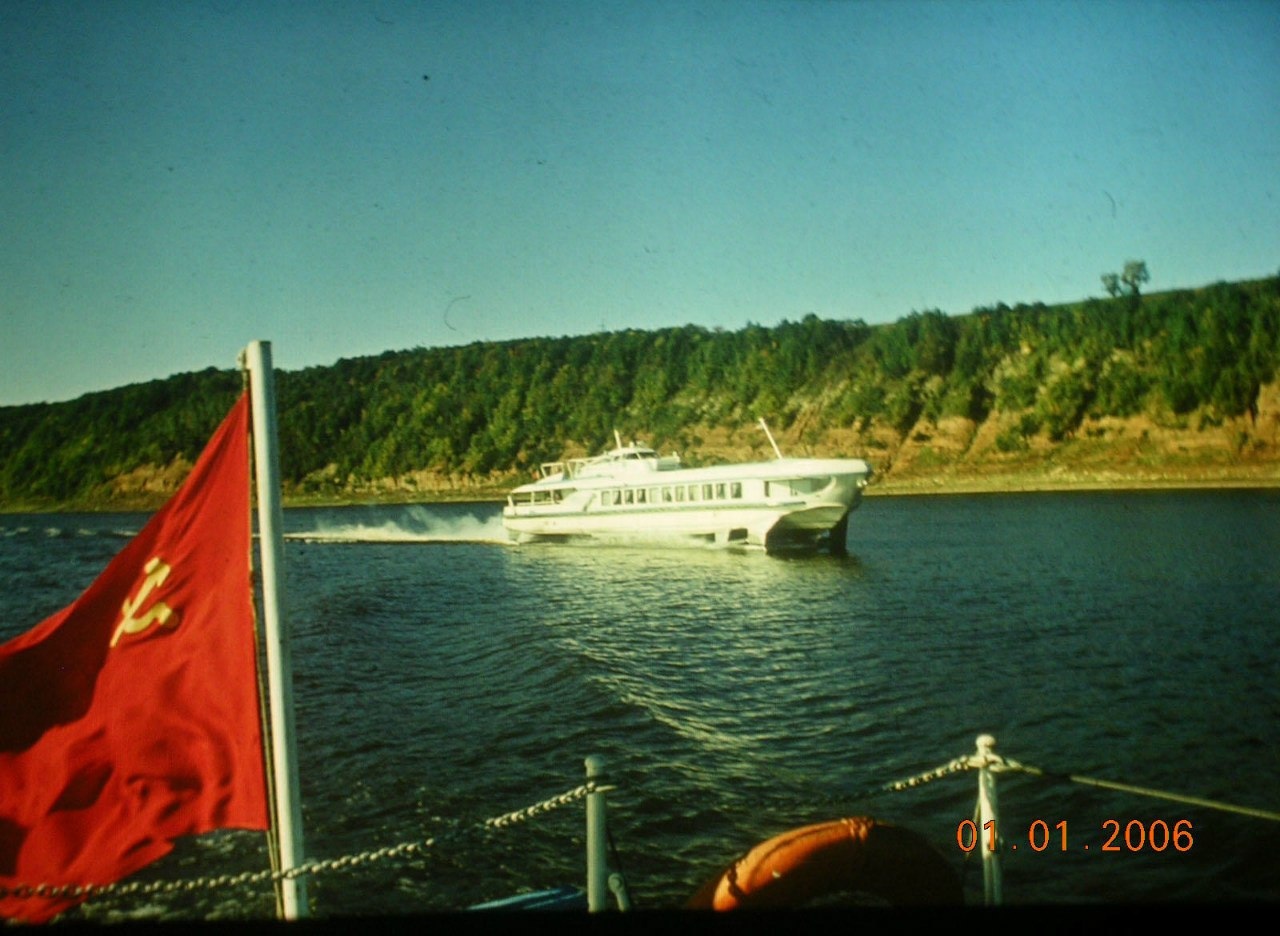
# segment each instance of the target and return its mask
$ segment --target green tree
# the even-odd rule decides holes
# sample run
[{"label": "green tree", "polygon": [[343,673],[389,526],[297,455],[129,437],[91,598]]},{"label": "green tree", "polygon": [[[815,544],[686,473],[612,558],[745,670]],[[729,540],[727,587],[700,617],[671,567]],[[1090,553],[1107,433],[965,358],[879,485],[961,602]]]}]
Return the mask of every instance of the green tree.
[{"label": "green tree", "polygon": [[1120,278],[1131,294],[1135,296],[1139,294],[1142,286],[1150,280],[1150,276],[1145,261],[1126,261],[1123,272]]},{"label": "green tree", "polygon": [[1087,370],[1082,367],[1072,369],[1058,374],[1045,385],[1038,398],[1035,413],[1053,441],[1061,441],[1078,426],[1092,396],[1093,391]]},{"label": "green tree", "polygon": [[1128,260],[1125,265],[1121,274],[1107,273],[1101,276],[1104,287],[1111,296],[1119,298],[1122,294],[1137,298],[1140,294],[1141,287],[1151,279],[1145,261],[1135,260]]}]

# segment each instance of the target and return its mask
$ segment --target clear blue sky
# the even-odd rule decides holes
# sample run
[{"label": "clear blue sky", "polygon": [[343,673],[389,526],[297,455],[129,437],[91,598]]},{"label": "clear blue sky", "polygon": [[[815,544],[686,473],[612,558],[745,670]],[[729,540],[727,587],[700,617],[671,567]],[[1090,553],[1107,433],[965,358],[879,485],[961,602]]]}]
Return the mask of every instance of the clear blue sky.
[{"label": "clear blue sky", "polygon": [[768,2],[764,0],[528,2],[8,1],[0,14],[0,405],[53,400],[206,367],[228,368],[250,340],[272,340],[276,364],[288,370],[395,349],[689,324],[732,329],[809,315],[886,322],[926,308],[959,315],[996,302],[1065,302],[1103,293],[1099,275],[1145,259],[1156,290],[1272,275],[1280,268],[1280,2],[965,2]]}]

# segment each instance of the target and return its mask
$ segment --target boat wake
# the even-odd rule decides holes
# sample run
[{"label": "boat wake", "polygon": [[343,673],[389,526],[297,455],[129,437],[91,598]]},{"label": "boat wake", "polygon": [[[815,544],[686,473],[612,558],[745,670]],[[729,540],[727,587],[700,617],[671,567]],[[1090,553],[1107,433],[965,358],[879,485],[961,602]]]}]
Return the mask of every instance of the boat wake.
[{"label": "boat wake", "polygon": [[447,519],[421,514],[402,520],[389,520],[380,524],[353,523],[328,525],[323,523],[315,529],[286,532],[283,537],[287,540],[315,543],[410,544],[473,543],[495,545],[509,545],[509,539],[498,518],[486,519],[467,517]]},{"label": "boat wake", "polygon": [[86,538],[131,539],[137,536],[139,529],[124,529],[90,528],[67,526],[35,526],[22,525],[14,527],[0,526],[0,538],[42,537],[48,539],[79,539]]}]

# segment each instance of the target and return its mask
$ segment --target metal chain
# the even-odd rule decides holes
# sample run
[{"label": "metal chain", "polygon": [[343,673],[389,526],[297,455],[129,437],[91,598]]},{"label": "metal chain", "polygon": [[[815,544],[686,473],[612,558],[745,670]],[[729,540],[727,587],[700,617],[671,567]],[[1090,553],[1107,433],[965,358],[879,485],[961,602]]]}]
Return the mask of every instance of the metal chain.
[{"label": "metal chain", "polygon": [[575,789],[545,801],[508,814],[487,820],[482,824],[486,827],[498,829],[530,820],[539,815],[573,803],[584,798],[593,792],[607,792],[617,788],[613,786],[602,786],[591,781]]},{"label": "metal chain", "polygon": [[505,829],[582,800],[592,793],[609,791],[617,788],[589,782],[570,791],[510,813],[485,820],[475,826],[421,841],[407,842],[337,858],[308,860],[296,867],[279,871],[269,869],[174,881],[137,882],[77,885],[0,885],[0,897],[88,898],[107,895],[127,896],[193,892],[198,890],[217,889],[264,883],[359,867],[376,862],[422,854],[442,841],[461,838],[475,829]]},{"label": "metal chain", "polygon": [[899,792],[915,788],[951,775],[971,769],[976,766],[969,757],[960,757],[936,768],[916,775],[850,794],[842,794],[838,797],[827,797],[833,801],[844,802],[869,798],[885,792]]},{"label": "metal chain", "polygon": [[897,781],[894,781],[877,788],[877,792],[898,792],[917,787],[975,767],[970,757],[962,757],[951,760],[947,763],[932,770]]}]

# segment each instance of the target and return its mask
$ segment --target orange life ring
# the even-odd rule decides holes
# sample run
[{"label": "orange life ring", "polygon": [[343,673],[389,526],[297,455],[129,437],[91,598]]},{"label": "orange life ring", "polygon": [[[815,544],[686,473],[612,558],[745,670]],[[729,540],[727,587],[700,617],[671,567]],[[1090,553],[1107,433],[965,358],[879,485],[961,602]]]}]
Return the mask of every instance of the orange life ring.
[{"label": "orange life ring", "polygon": [[926,839],[914,832],[867,817],[844,818],[794,829],[760,843],[699,889],[688,904],[689,908],[722,910],[803,906],[844,893],[869,895],[893,906],[962,905],[963,895],[957,872]]}]

